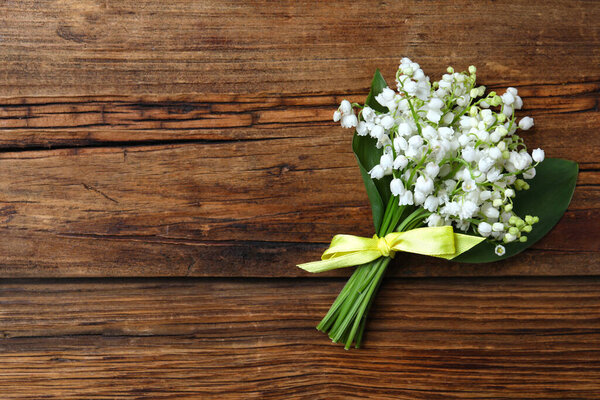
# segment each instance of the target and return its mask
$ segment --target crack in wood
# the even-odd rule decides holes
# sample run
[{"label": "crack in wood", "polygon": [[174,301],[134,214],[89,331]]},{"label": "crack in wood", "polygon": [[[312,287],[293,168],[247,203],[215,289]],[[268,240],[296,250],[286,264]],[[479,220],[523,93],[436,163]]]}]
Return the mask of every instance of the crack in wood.
[{"label": "crack in wood", "polygon": [[101,191],[90,185],[83,183],[82,182],[82,186],[86,189],[95,192],[99,194],[105,198],[117,204],[119,204],[119,202],[115,199],[107,195]]}]

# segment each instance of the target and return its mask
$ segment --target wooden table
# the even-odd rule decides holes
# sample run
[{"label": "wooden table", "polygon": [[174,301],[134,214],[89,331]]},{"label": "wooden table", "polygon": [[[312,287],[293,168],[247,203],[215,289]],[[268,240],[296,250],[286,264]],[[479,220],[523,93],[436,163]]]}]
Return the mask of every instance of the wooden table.
[{"label": "wooden table", "polygon": [[[96,399],[355,398],[392,399],[600,399],[600,28],[600,3],[595,1],[411,2],[129,1],[38,1],[0,2],[0,278],[0,398]],[[409,56],[436,78],[451,64],[461,71],[475,63],[481,84],[500,91],[516,86],[526,105],[520,115],[533,115],[537,126],[524,138],[531,148],[542,146],[549,156],[577,160],[581,170],[573,202],[557,227],[532,249],[508,261],[484,265],[462,265],[416,256],[397,257],[373,307],[364,349],[345,351],[314,329],[344,283],[349,271],[310,276],[294,266],[318,257],[334,233],[372,234],[368,201],[350,148],[351,134],[330,120],[341,99],[363,101],[377,66],[390,81],[402,56]]]}]

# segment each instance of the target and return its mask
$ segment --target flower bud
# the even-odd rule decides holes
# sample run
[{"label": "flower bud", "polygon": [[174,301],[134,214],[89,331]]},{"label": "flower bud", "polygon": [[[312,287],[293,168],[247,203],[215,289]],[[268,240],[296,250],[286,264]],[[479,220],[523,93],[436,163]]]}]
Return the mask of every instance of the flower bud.
[{"label": "flower bud", "polygon": [[532,231],[532,226],[530,225],[526,225],[521,228],[522,231],[528,233]]},{"label": "flower bud", "polygon": [[521,236],[519,239],[519,241],[525,243],[523,242],[527,242],[527,238],[528,240],[527,236]]},{"label": "flower bud", "polygon": [[513,207],[513,205],[511,204],[507,204],[504,208],[504,210],[508,212],[512,211]]},{"label": "flower bud", "polygon": [[523,130],[529,130],[534,124],[534,120],[530,117],[525,117],[521,119],[518,124],[519,128]]},{"label": "flower bud", "polygon": [[533,161],[538,162],[542,162],[544,159],[545,158],[545,154],[544,150],[538,148],[534,150],[533,149],[532,155]]},{"label": "flower bud", "polygon": [[475,74],[476,72],[476,67],[472,65],[470,66],[469,66],[468,70],[470,74]]},{"label": "flower bud", "polygon": [[516,220],[515,226],[518,228],[523,228],[521,227],[525,226],[525,220],[524,222],[522,218],[517,217],[517,222]]},{"label": "flower bud", "polygon": [[487,102],[493,106],[499,106],[502,102],[502,100],[500,96],[495,95]]}]

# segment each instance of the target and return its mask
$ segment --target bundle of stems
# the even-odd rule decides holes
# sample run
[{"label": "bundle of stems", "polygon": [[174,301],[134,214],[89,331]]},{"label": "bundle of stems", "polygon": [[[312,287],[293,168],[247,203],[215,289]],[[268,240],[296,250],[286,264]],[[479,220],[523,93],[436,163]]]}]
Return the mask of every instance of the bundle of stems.
[{"label": "bundle of stems", "polygon": [[[328,334],[332,341],[338,343],[344,343],[347,351],[355,342],[355,347],[359,349],[362,339],[366,324],[368,312],[381,283],[386,270],[392,257],[381,257],[371,262],[358,266],[334,302],[326,315],[318,325],[317,329]],[[399,206],[397,196],[391,196],[386,208],[381,226],[377,233],[377,237],[382,237],[394,231],[401,232],[413,229],[422,225],[425,218],[430,215],[425,209],[408,206]]]}]

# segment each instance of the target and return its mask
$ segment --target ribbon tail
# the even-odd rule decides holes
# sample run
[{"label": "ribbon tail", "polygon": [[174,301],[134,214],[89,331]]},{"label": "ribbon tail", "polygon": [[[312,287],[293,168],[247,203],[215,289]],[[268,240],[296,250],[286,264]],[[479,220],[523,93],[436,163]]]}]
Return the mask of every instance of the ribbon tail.
[{"label": "ribbon tail", "polygon": [[454,240],[455,252],[452,254],[448,254],[438,255],[438,257],[450,260],[469,250],[486,239],[483,237],[469,235],[459,234],[454,233]]},{"label": "ribbon tail", "polygon": [[341,253],[337,253],[324,260],[300,264],[296,266],[306,271],[313,273],[318,273],[334,269],[353,266],[362,265],[377,259],[382,256],[379,251],[359,251],[361,252]]}]

